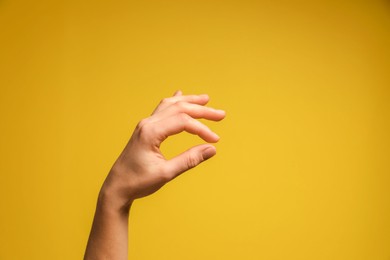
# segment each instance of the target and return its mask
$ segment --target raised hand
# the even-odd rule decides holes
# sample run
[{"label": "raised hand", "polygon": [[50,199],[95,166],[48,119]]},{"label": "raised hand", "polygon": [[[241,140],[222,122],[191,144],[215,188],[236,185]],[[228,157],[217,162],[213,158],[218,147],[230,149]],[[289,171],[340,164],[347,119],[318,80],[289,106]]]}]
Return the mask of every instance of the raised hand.
[{"label": "raised hand", "polygon": [[[208,144],[219,141],[219,136],[212,131],[205,125],[195,119],[205,119],[215,121],[222,120],[225,116],[225,112],[204,106],[210,101],[208,95],[182,95],[181,91],[177,91],[173,97],[163,99],[154,111],[151,116],[140,121],[134,131],[132,136],[110,171],[100,191],[94,219],[84,258],[86,260],[98,260],[102,259],[123,260],[127,259],[128,253],[128,218],[131,205],[134,200],[151,194],[158,190],[165,184],[182,173],[208,159],[216,154],[215,146]],[[165,159],[160,150],[161,144],[166,138],[184,131],[197,135],[208,143],[192,147],[170,160]]]},{"label": "raised hand", "polygon": [[205,141],[211,143],[219,141],[219,136],[212,131],[205,125],[196,119],[205,119],[215,121],[222,120],[225,116],[224,110],[218,110],[205,106],[209,100],[208,95],[182,95],[181,91],[177,91],[173,97],[163,99],[154,111],[151,116],[140,121],[128,143],[114,164],[106,180],[102,190],[107,189],[111,196],[115,195],[115,200],[120,203],[125,207],[135,199],[152,194],[168,182],[182,173],[208,159],[216,154],[215,146],[208,144],[204,144],[193,147],[170,160],[166,160],[160,150],[160,146],[163,141],[170,136],[185,131],[189,133],[197,135]]}]

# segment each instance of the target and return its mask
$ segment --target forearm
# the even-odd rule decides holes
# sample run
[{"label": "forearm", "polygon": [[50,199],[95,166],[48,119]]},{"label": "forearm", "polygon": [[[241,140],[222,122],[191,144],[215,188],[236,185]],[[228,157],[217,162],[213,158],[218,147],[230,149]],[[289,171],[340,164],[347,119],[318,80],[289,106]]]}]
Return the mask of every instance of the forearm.
[{"label": "forearm", "polygon": [[104,260],[108,259],[123,260],[128,260],[128,224],[129,212],[131,205],[131,203],[124,207],[119,207],[112,195],[103,187],[99,195],[92,227],[87,247],[84,258],[84,260]]}]

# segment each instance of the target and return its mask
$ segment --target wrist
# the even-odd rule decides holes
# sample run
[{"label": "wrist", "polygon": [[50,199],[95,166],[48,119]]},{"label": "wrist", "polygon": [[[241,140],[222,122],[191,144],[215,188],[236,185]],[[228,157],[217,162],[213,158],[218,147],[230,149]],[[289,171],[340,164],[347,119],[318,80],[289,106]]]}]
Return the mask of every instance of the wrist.
[{"label": "wrist", "polygon": [[109,185],[105,182],[102,187],[99,193],[98,198],[98,207],[105,211],[114,212],[119,212],[119,213],[128,215],[130,209],[133,202],[133,200],[121,197],[119,194],[118,189],[114,187],[111,185]]}]

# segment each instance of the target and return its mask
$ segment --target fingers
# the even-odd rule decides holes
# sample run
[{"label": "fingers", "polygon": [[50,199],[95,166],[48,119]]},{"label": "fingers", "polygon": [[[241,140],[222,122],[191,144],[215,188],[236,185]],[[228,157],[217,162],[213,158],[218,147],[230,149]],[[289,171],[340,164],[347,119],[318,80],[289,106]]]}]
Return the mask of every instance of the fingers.
[{"label": "fingers", "polygon": [[172,179],[176,177],[182,173],[198,165],[204,161],[212,157],[216,154],[216,148],[209,144],[204,144],[193,147],[179,155],[166,162],[164,171],[169,174],[168,179]]},{"label": "fingers", "polygon": [[159,112],[154,115],[153,121],[164,119],[176,114],[183,113],[187,114],[192,117],[197,119],[202,118],[215,121],[221,121],[225,116],[225,111],[203,106],[201,105],[195,104],[179,101]]},{"label": "fingers", "polygon": [[177,90],[174,94],[174,96],[182,96],[182,91],[181,90]]},{"label": "fingers", "polygon": [[207,126],[196,120],[187,114],[183,113],[180,113],[156,122],[149,122],[149,127],[153,133],[156,138],[157,143],[155,145],[159,146],[165,139],[172,135],[174,135],[185,131],[192,134],[197,135],[205,141],[208,142],[216,142],[219,140],[219,136],[208,128]]},{"label": "fingers", "polygon": [[152,114],[153,115],[176,103],[179,102],[185,102],[194,104],[203,105],[202,106],[207,104],[209,100],[209,96],[205,94],[201,95],[187,95],[183,96],[181,91],[176,91],[173,97],[166,98],[161,101]]},{"label": "fingers", "polygon": [[189,133],[197,135],[207,142],[217,142],[220,138],[205,125],[194,119],[206,119],[216,121],[222,120],[225,116],[225,111],[203,106],[201,104],[206,103],[209,99],[207,95],[196,95],[182,96],[182,91],[176,91],[173,97],[163,100],[151,117],[147,118],[140,122],[139,126],[143,126],[147,125],[147,128],[143,127],[144,131],[146,129],[147,135],[149,140],[153,145],[158,146],[169,136],[185,131]]}]

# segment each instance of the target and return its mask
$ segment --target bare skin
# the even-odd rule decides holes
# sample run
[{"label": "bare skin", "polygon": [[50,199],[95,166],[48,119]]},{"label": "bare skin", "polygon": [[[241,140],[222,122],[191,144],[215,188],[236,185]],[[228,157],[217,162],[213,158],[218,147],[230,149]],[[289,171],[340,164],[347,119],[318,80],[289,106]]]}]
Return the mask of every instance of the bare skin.
[{"label": "bare skin", "polygon": [[[128,219],[131,206],[134,200],[147,196],[157,191],[164,185],[181,174],[215,155],[217,150],[210,143],[218,142],[219,137],[206,126],[196,119],[205,119],[213,121],[221,121],[225,116],[225,112],[204,106],[210,101],[208,95],[182,95],[182,91],[177,91],[173,97],[163,99],[154,111],[151,116],[140,121],[126,146],[112,167],[100,191],[93,223],[84,258],[86,260],[128,260]],[[179,155],[169,160],[165,159],[159,148],[162,143],[166,138],[184,131],[197,135],[208,143],[193,147]]]}]

